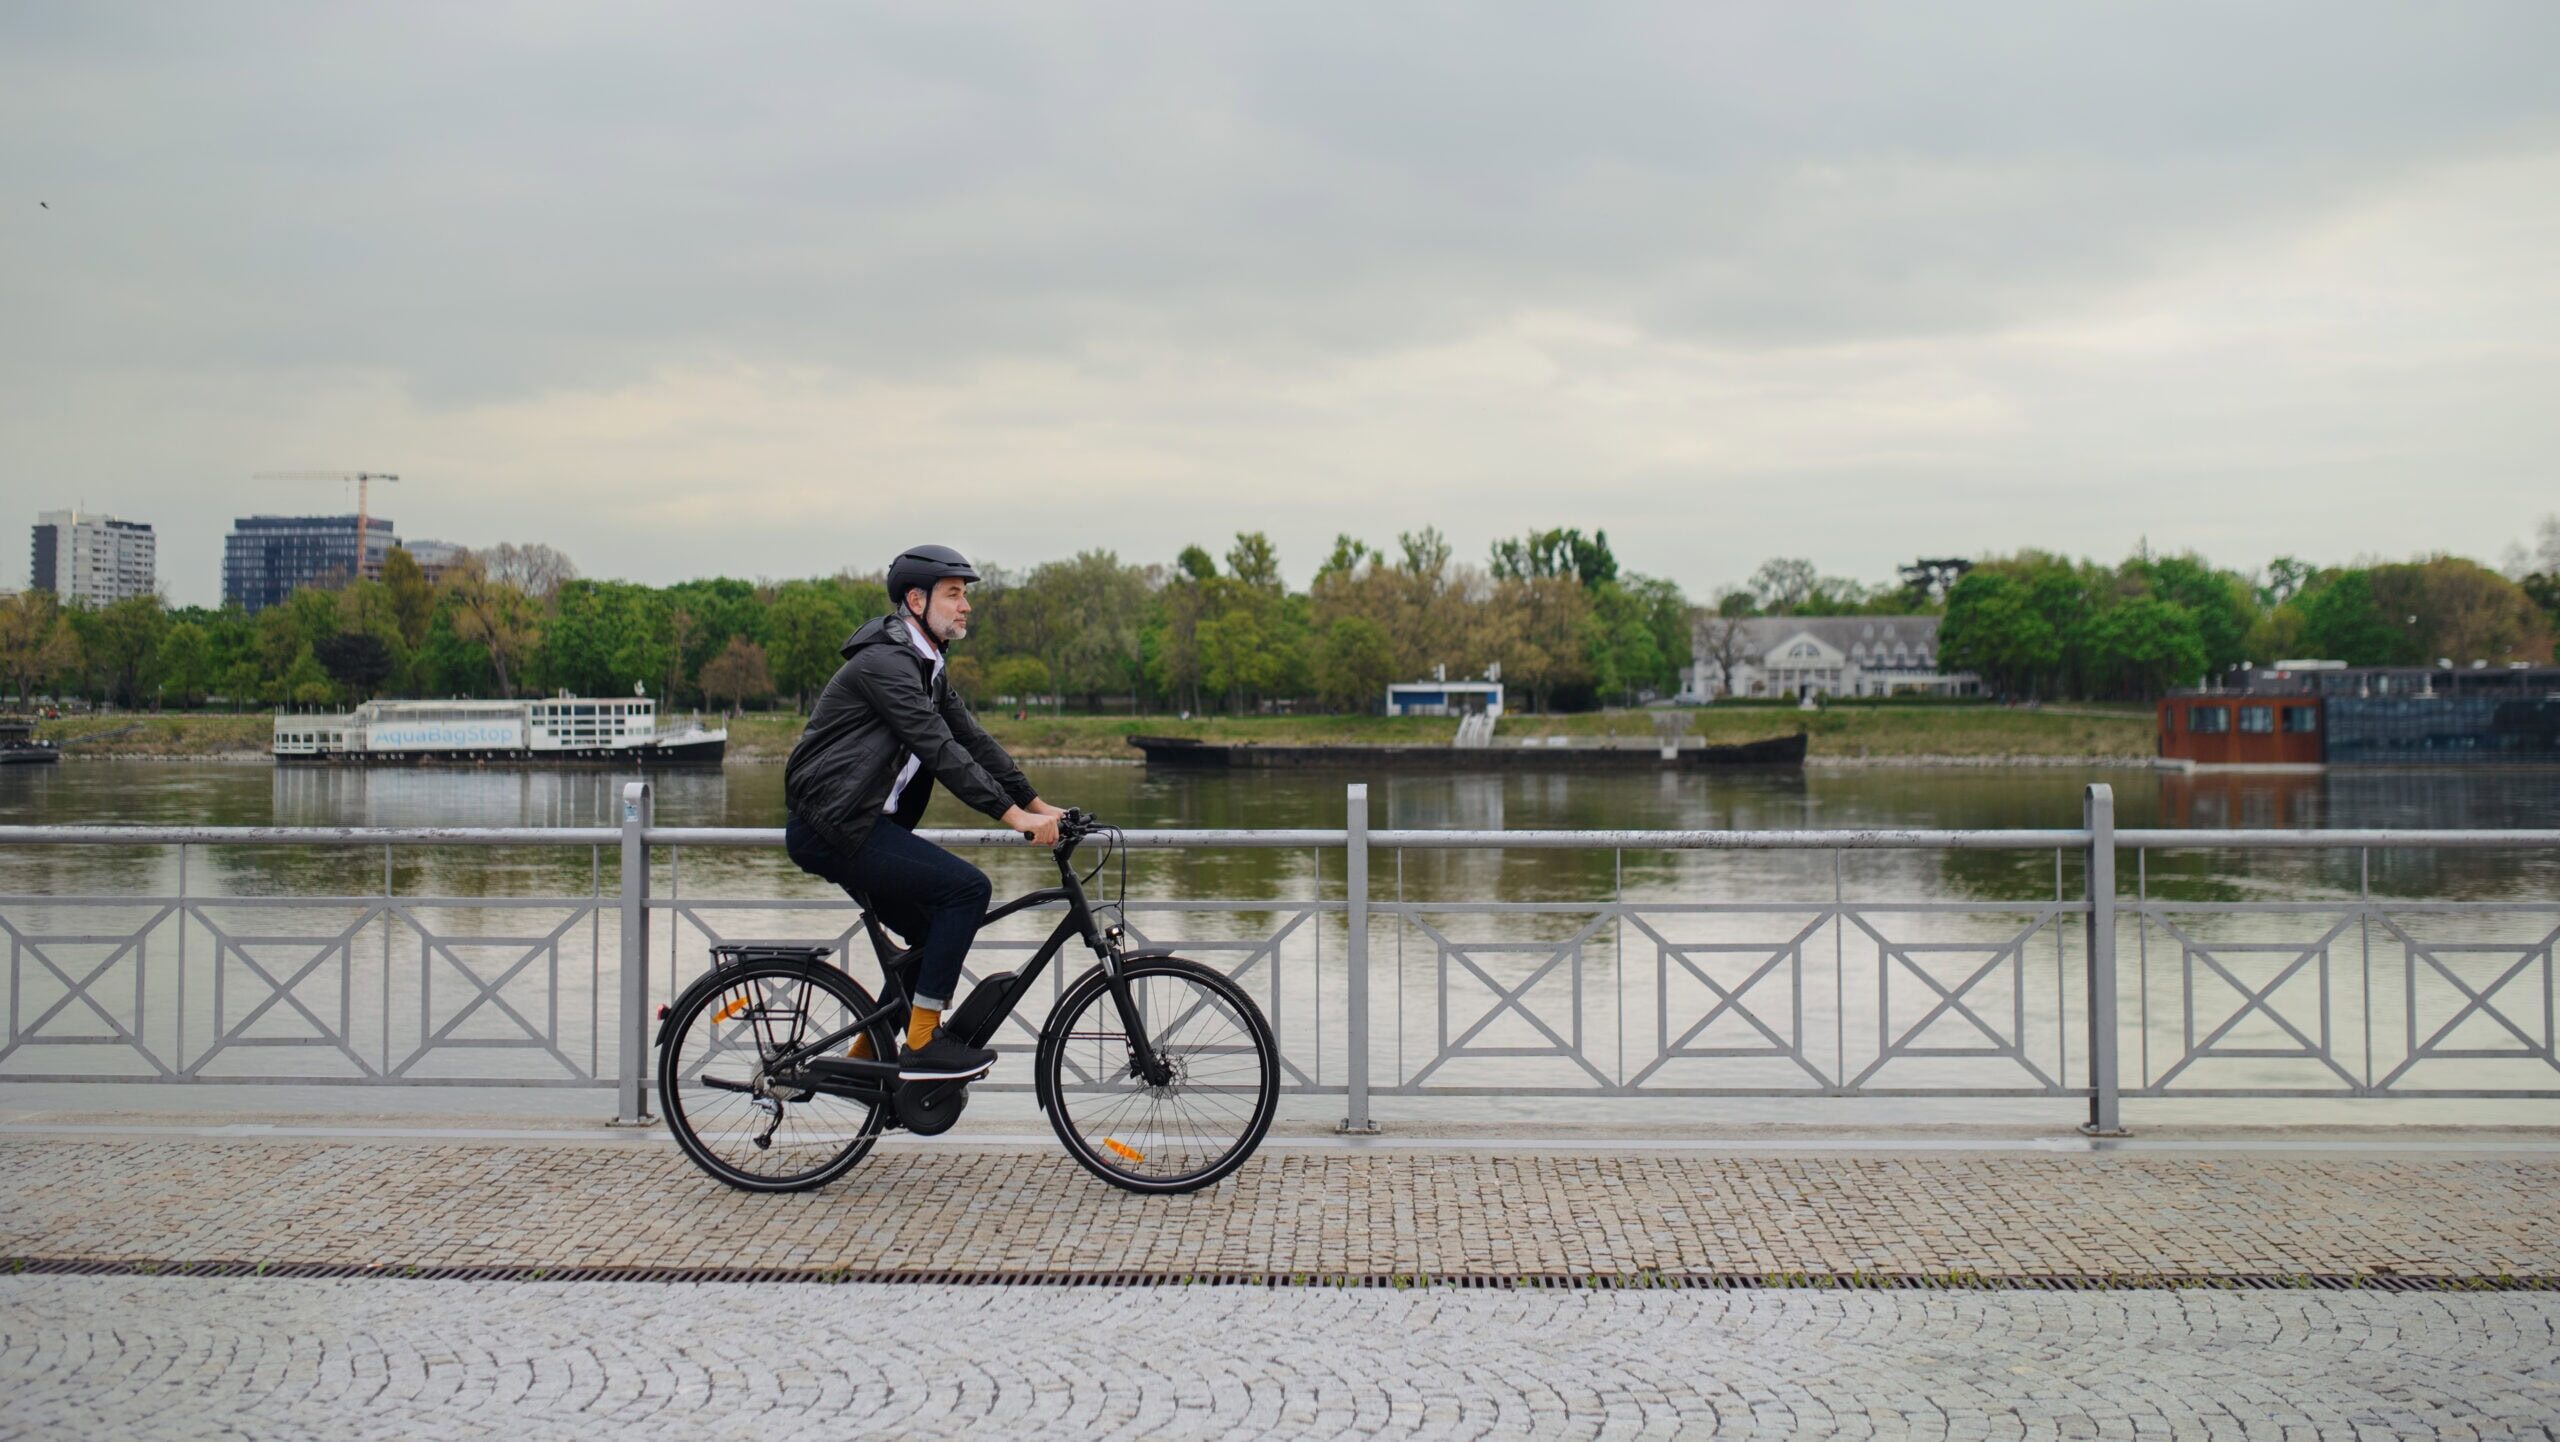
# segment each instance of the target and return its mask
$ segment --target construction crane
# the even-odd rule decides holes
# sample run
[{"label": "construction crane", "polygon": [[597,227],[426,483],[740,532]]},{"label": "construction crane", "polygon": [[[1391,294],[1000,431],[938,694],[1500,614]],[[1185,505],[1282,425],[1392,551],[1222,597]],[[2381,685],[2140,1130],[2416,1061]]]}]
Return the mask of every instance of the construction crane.
[{"label": "construction crane", "polygon": [[357,486],[356,574],[361,578],[374,578],[370,546],[369,517],[369,486],[372,481],[398,482],[397,474],[369,472],[335,472],[314,470],[254,473],[252,480],[311,480],[354,481]]}]

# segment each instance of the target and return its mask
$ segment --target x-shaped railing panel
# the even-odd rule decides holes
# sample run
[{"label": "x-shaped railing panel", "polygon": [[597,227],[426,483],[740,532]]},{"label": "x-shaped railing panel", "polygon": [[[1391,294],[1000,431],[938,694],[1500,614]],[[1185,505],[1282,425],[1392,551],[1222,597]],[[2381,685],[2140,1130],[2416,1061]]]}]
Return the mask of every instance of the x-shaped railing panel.
[{"label": "x-shaped railing panel", "polygon": [[[178,1075],[146,1042],[140,1032],[143,1019],[139,1012],[131,1026],[96,998],[94,990],[117,964],[131,956],[139,970],[147,937],[163,923],[180,913],[176,904],[161,904],[128,934],[30,934],[0,915],[0,929],[10,942],[9,987],[10,1031],[0,1050],[0,1063],[26,1046],[120,1044],[130,1049],[164,1079]],[[21,966],[23,957],[31,957],[63,987],[63,995],[34,1020],[20,1024]],[[77,1002],[109,1027],[109,1036],[44,1034],[45,1028]],[[77,978],[50,954],[48,947],[65,945],[107,945],[113,949]]]},{"label": "x-shaped railing panel", "polygon": [[[342,1026],[334,1026],[304,1003],[296,988],[332,959],[340,960],[342,998],[349,981],[353,941],[383,914],[381,906],[366,906],[354,922],[327,936],[241,934],[212,917],[203,902],[188,905],[187,914],[207,931],[215,942],[216,1033],[203,1050],[185,1063],[188,1076],[203,1076],[207,1064],[230,1049],[275,1046],[328,1048],[336,1051],[357,1068],[359,1077],[378,1077],[382,1073],[354,1049]],[[226,965],[234,959],[268,989],[266,996],[235,1022],[226,1018],[221,982],[227,978]],[[250,1030],[281,1002],[311,1026],[312,1034],[300,1037],[258,1037]],[[254,946],[310,947],[310,953],[281,980],[249,949]]]},{"label": "x-shaped railing panel", "polygon": [[[1407,1080],[1406,1086],[1417,1088],[1444,1065],[1460,1059],[1497,1058],[1563,1058],[1571,1061],[1603,1089],[1614,1085],[1613,1080],[1585,1055],[1582,1040],[1582,949],[1610,920],[1614,908],[1599,909],[1561,942],[1457,942],[1418,913],[1421,908],[1403,908],[1406,919],[1438,948],[1435,976],[1440,1008],[1434,1055]],[[1493,995],[1493,1004],[1453,1039],[1448,1012],[1452,961]],[[1560,966],[1568,966],[1571,1037],[1561,1033],[1525,1002],[1528,994]],[[1472,1046],[1472,1042],[1507,1015],[1518,1017],[1549,1042],[1545,1047]],[[1516,985],[1506,986],[1476,960],[1474,952],[1546,955]]]},{"label": "x-shaped railing panel", "polygon": [[[2026,1042],[2026,945],[2056,919],[2058,908],[2043,908],[2007,938],[1991,943],[1983,960],[1951,987],[1919,959],[1929,954],[1984,954],[1986,946],[1971,942],[1897,942],[1888,938],[1856,910],[1844,912],[1844,917],[1877,947],[1878,1056],[1849,1081],[1852,1088],[1861,1087],[1888,1065],[1901,1058],[1985,1058],[2006,1060],[2028,1073],[2042,1089],[2055,1089],[2060,1084],[2028,1054]],[[1938,998],[1918,1021],[1896,1032],[1892,1019],[1892,984],[1897,964]],[[2006,970],[2012,993],[2011,1028],[2005,1032],[1983,1017],[1967,1000],[1979,987]],[[1987,1039],[1983,1046],[1927,1045],[1919,1038],[1950,1013],[1962,1019]]]},{"label": "x-shaped railing panel", "polygon": [[[2375,911],[2372,919],[2403,946],[2406,1043],[2408,1052],[2402,1061],[2376,1083],[2376,1090],[2386,1090],[2423,1061],[2455,1059],[2534,1059],[2560,1071],[2560,1056],[2555,1056],[2553,1010],[2555,944],[2560,946],[2560,927],[2521,947],[2505,943],[2422,942],[2391,916]],[[2419,964],[2423,961],[2430,972],[2463,995],[2463,1004],[2423,1040],[2419,1039]],[[2538,1027],[2530,1032],[2491,1000],[2538,962],[2541,983]],[[2444,1045],[2474,1014],[2485,1017],[2517,1040],[2514,1047],[2455,1047]],[[2475,989],[2446,958],[2449,954],[2516,958],[2486,984]]]},{"label": "x-shaped railing panel", "polygon": [[[1773,945],[1757,942],[1673,942],[1640,913],[1629,911],[1625,922],[1656,945],[1656,1057],[1629,1078],[1627,1086],[1638,1087],[1675,1060],[1691,1058],[1785,1058],[1799,1067],[1822,1089],[1833,1082],[1804,1052],[1804,950],[1806,943],[1834,921],[1834,912],[1821,908],[1793,935]],[[1671,983],[1674,965],[1715,994],[1715,1003],[1675,1039],[1669,1034],[1672,1022]],[[1745,995],[1784,967],[1792,1005],[1783,1034],[1744,1001]],[[1765,1046],[1691,1046],[1692,1042],[1728,1015],[1743,1021],[1767,1041]],[[1762,958],[1742,981],[1728,987],[1699,965],[1694,957],[1734,955]]]},{"label": "x-shaped railing panel", "polygon": [[[2351,1092],[2362,1090],[2360,1080],[2338,1060],[2333,1051],[2331,948],[2357,917],[2350,911],[2310,943],[2207,941],[2168,915],[2155,915],[2156,924],[2181,947],[2180,978],[2183,997],[2182,1055],[2152,1083],[2154,1090],[2164,1089],[2201,1060],[2216,1059],[2312,1060],[2320,1063]],[[2193,994],[2200,967],[2232,988],[2241,998],[2240,1004],[2199,1041],[2196,1036],[2198,1015]],[[2317,1038],[2295,1024],[2274,1002],[2275,994],[2308,966],[2318,984]],[[2263,985],[2252,986],[2224,964],[2224,953],[2291,956]],[[2262,1017],[2296,1043],[2290,1047],[2225,1046],[2222,1040],[2241,1028],[2253,1016]]]}]

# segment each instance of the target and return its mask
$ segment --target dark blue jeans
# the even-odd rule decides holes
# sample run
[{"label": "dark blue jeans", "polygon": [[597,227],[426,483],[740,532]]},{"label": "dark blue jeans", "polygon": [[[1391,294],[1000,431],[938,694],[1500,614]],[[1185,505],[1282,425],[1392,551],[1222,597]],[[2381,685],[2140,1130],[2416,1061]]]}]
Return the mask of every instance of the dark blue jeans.
[{"label": "dark blue jeans", "polygon": [[937,1011],[947,1006],[959,982],[962,964],[991,898],[991,883],[978,868],[926,841],[884,816],[873,825],[857,852],[849,858],[795,815],[786,824],[786,850],[795,864],[868,902],[878,917],[917,952],[914,1004]]}]

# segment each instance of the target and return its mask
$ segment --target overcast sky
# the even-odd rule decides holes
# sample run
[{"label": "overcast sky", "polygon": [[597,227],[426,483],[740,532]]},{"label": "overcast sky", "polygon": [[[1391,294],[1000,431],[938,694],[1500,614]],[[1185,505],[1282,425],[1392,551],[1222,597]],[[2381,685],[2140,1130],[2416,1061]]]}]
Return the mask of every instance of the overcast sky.
[{"label": "overcast sky", "polygon": [[[1466,559],[1531,526],[1606,528],[1625,564],[1706,593],[1779,553],[1875,581],[1905,558],[2043,546],[2113,561],[2147,540],[2235,565],[2447,550],[2495,560],[2560,497],[2560,4],[1469,5],[327,6],[27,4],[0,9],[0,482],[11,527],[73,502],[156,524],[164,589],[181,604],[218,598],[220,537],[236,514],[353,509],[336,484],[251,481],[261,469],[371,467],[404,477],[374,501],[411,538],[549,541],[591,574],[650,580],[868,569],[922,539],[1016,566],[1090,547],[1145,561],[1264,528],[1302,583],[1338,530],[1377,541],[1437,523]],[[25,545],[0,547],[0,585],[25,582]]]}]

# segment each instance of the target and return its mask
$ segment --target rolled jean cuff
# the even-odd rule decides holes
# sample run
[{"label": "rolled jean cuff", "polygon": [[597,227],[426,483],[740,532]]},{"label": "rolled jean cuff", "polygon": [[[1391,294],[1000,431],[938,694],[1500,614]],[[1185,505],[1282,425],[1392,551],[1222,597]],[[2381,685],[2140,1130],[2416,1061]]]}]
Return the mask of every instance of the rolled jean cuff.
[{"label": "rolled jean cuff", "polygon": [[938,1012],[947,1010],[950,998],[930,998],[920,995],[912,996],[911,1005],[917,1009]]}]

